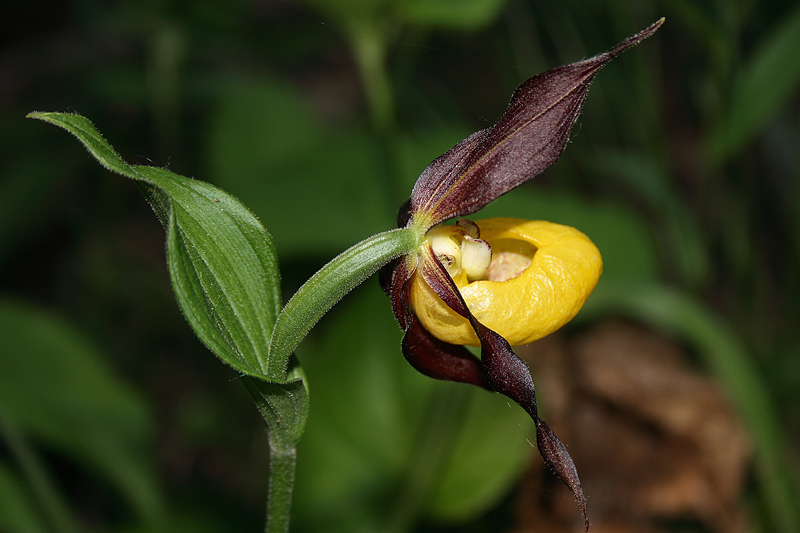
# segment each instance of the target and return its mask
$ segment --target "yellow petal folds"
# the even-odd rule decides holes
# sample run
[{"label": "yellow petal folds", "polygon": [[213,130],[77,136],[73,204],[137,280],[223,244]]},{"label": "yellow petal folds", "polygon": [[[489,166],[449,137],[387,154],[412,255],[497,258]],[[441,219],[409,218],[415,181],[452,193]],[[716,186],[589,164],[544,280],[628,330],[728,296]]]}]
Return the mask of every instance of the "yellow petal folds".
[{"label": "yellow petal folds", "polygon": [[[471,262],[475,261],[475,239],[457,226],[437,226],[430,231],[428,238],[436,254],[445,265],[456,283],[468,307],[478,321],[501,335],[512,345],[526,344],[552,333],[567,323],[577,314],[596,285],[602,272],[602,260],[598,249],[584,234],[573,228],[549,222],[507,218],[494,218],[476,221],[479,232],[479,240],[489,244],[484,248],[492,250],[488,268],[480,264],[485,273],[482,279],[473,279]],[[420,274],[415,273],[411,281],[410,302],[422,325],[438,339],[452,344],[480,346],[480,341],[468,321],[445,304],[425,282]],[[485,252],[481,247],[478,261],[485,261]]]}]

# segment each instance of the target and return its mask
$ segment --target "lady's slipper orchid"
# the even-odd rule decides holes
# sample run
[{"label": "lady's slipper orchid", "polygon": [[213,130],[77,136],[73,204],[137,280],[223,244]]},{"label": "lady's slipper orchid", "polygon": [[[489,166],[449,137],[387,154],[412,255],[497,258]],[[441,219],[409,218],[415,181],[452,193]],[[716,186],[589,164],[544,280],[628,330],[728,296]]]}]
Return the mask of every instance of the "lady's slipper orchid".
[{"label": "lady's slipper orchid", "polygon": [[[464,218],[456,226],[439,225],[429,231],[427,239],[434,253],[453,279],[472,315],[481,323],[500,334],[513,346],[527,344],[545,336],[560,328],[576,315],[597,283],[602,270],[602,262],[598,249],[584,234],[572,228],[549,222],[502,218],[471,222],[475,237],[463,232]],[[425,329],[437,338],[450,344],[480,346],[480,340],[467,320],[442,301],[420,272],[415,272],[410,281],[410,302],[415,314]]]},{"label": "lady's slipper orchid", "polygon": [[[509,396],[531,415],[537,430],[537,444],[543,459],[576,495],[588,530],[585,500],[575,466],[563,444],[538,415],[534,386],[529,370],[511,349],[511,345],[526,344],[553,332],[574,317],[592,291],[603,269],[599,252],[586,236],[574,229],[546,222],[499,218],[473,222],[463,219],[452,225],[441,225],[447,220],[472,214],[503,194],[536,176],[555,162],[563,151],[571,128],[579,114],[594,75],[615,56],[653,34],[663,22],[663,18],[606,53],[532,77],[517,88],[505,113],[495,125],[473,134],[434,161],[423,171],[398,216],[398,226],[412,228],[421,236],[418,251],[395,260],[382,271],[382,285],[392,301],[393,312],[405,333],[402,346],[406,359],[422,373],[435,378],[472,384]],[[472,354],[464,345],[481,346],[480,359]]]}]

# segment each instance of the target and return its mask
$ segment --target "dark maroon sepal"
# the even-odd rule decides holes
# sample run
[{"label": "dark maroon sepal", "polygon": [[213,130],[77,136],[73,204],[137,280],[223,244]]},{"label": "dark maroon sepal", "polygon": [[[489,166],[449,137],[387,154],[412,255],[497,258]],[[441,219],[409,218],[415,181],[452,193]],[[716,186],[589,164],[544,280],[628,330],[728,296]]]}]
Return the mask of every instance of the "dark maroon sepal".
[{"label": "dark maroon sepal", "polygon": [[474,133],[431,163],[419,177],[411,194],[411,213],[424,215],[432,226],[449,219],[474,213],[498,197],[541,173],[559,158],[568,140],[570,130],[578,117],[595,74],[614,57],[653,34],[663,22],[663,18],[645,30],[625,40],[612,50],[585,60],[556,68],[528,79],[516,89],[506,112],[494,126]]},{"label": "dark maroon sepal", "polygon": [[381,285],[391,298],[393,311],[405,334],[402,341],[402,351],[409,363],[422,374],[438,379],[470,384],[487,388],[481,369],[480,360],[463,347],[447,343],[433,337],[419,322],[411,311],[409,301],[409,283],[413,274],[412,265],[404,257],[392,265],[392,269],[381,272]]},{"label": "dark maroon sepal", "polygon": [[540,454],[545,462],[572,492],[576,498],[584,520],[586,532],[589,528],[589,523],[586,500],[576,468],[572,459],[562,442],[542,419],[537,417],[535,421],[537,432],[537,444]]},{"label": "dark maroon sepal", "polygon": [[408,362],[416,369],[423,374],[436,379],[451,381],[470,384],[485,388],[490,389],[484,378],[481,361],[462,346],[452,345],[435,338],[421,325],[417,319],[413,318],[409,328],[405,333],[402,342],[402,351]]},{"label": "dark maroon sepal", "polygon": [[405,260],[405,257],[400,257],[394,259],[379,269],[378,276],[379,285],[384,293],[391,298],[392,294],[392,287],[395,273],[399,264]]},{"label": "dark maroon sepal", "polygon": [[465,318],[470,319],[471,314],[458,288],[452,278],[436,256],[433,251],[430,244],[426,243],[419,254],[418,271],[425,281],[442,300],[446,305]]},{"label": "dark maroon sepal", "polygon": [[491,389],[501,393],[512,399],[527,411],[534,421],[537,431],[537,446],[544,461],[574,494],[582,513],[587,531],[589,526],[585,496],[583,492],[577,470],[572,459],[563,444],[539,415],[535,394],[535,387],[527,365],[515,354],[506,340],[501,336],[472,318],[471,322],[482,342],[481,358],[485,378]]},{"label": "dark maroon sepal", "polygon": [[414,271],[407,257],[401,257],[383,267],[379,274],[380,281],[383,291],[390,296],[393,313],[401,328],[406,331],[410,326],[413,315],[409,302],[409,283]]},{"label": "dark maroon sepal", "polygon": [[397,227],[400,228],[405,227],[411,219],[411,200],[410,198],[404,202],[398,210],[397,217]]},{"label": "dark maroon sepal", "polygon": [[[573,493],[578,502],[587,530],[589,526],[586,501],[575,465],[564,445],[539,416],[534,383],[527,365],[515,354],[507,341],[499,334],[480,323],[469,310],[455,283],[428,246],[420,255],[419,273],[443,301],[455,311],[469,319],[481,343],[481,358],[478,363],[483,382],[480,386],[505,395],[525,409],[534,421],[537,431],[537,446],[544,461]],[[416,348],[419,353],[433,353],[436,349],[420,343]],[[428,340],[437,341],[413,319],[413,323]],[[457,376],[455,369],[444,368],[443,374],[450,372]],[[453,348],[458,348],[438,340],[441,345]],[[404,353],[406,353],[406,340],[408,332],[404,341]],[[438,378],[463,381],[449,377]],[[432,373],[426,373],[433,377],[438,377]],[[443,370],[442,365],[435,370]],[[437,359],[444,359],[437,354]]]}]

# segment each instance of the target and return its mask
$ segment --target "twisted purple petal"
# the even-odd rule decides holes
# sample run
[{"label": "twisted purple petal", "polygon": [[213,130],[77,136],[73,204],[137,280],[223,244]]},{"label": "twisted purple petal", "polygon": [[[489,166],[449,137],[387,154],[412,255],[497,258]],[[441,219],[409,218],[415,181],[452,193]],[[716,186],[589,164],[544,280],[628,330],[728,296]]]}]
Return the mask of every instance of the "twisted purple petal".
[{"label": "twisted purple petal", "polygon": [[[480,323],[469,310],[455,283],[430,247],[426,246],[420,255],[418,270],[428,284],[449,307],[469,320],[481,342],[481,358],[478,363],[484,383],[474,383],[507,396],[520,405],[533,418],[537,431],[537,446],[544,461],[568,487],[577,499],[587,530],[589,526],[586,501],[575,465],[564,445],[539,416],[534,384],[527,365],[515,354],[507,341],[499,334]],[[422,331],[413,332],[412,342],[423,333],[427,341],[418,344],[406,341],[413,328],[407,330],[403,345],[404,353],[409,360],[424,360],[428,366],[436,366],[441,375],[432,377],[472,383],[461,378],[458,372],[463,368],[456,365],[451,371],[445,365],[453,362],[453,357],[458,357],[457,348],[468,354],[467,349],[439,341],[431,350],[431,334],[418,325],[418,321],[414,319],[415,328]],[[429,358],[436,359],[436,364],[430,363]]]}]

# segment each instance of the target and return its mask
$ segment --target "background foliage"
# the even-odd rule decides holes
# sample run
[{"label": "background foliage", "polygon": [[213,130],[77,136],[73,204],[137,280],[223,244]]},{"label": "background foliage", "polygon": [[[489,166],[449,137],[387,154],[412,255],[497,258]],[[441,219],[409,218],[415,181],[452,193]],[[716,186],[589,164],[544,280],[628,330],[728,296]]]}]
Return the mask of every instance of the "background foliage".
[{"label": "background foliage", "polygon": [[[147,1],[20,2],[16,15],[3,17],[0,67],[0,531],[173,529],[204,531],[261,529],[267,445],[261,422],[236,374],[210,357],[186,326],[172,296],[164,261],[162,229],[131,182],[109,175],[60,132],[23,118],[31,110],[77,111],[93,120],[128,162],[158,166],[206,180],[236,195],[259,216],[275,240],[287,297],[329,258],[366,236],[393,227],[395,211],[426,164],[472,131],[494,123],[517,84],[535,73],[603,51],[663,15],[668,21],[655,37],[612,63],[598,75],[564,158],[541,178],[486,208],[494,214],[546,219],[576,226],[598,243],[606,261],[605,277],[575,329],[619,313],[671,336],[692,350],[695,366],[720,382],[748,428],[755,447],[751,484],[743,496],[757,531],[798,531],[797,490],[800,441],[800,269],[800,98],[800,7],[788,0],[726,2],[711,0],[584,1],[470,0]],[[513,527],[515,484],[529,460],[526,418],[498,398],[421,378],[401,360],[398,329],[375,282],[367,282],[324,319],[299,350],[311,387],[311,418],[299,451],[296,530],[388,531],[431,530],[495,531]]]}]

